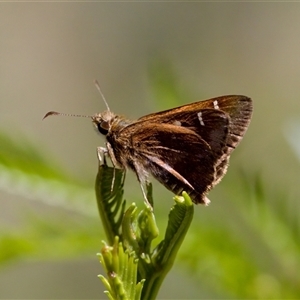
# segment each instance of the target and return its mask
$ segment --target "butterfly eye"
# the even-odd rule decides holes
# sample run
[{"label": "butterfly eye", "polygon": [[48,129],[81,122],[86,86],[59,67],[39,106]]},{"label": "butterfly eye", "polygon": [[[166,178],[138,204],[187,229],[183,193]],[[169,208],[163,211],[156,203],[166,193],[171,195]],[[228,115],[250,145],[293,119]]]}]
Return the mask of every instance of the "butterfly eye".
[{"label": "butterfly eye", "polygon": [[97,124],[97,128],[100,133],[104,135],[107,135],[109,128],[109,123],[105,121],[102,122]]}]

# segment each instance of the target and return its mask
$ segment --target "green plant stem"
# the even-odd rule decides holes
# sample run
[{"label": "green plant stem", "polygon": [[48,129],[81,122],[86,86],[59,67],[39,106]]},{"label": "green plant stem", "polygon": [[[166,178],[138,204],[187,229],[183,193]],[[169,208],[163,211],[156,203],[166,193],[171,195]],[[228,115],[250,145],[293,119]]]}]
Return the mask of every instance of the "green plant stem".
[{"label": "green plant stem", "polygon": [[[110,299],[127,299],[128,295],[136,295],[137,299],[151,300],[156,298],[163,281],[173,265],[178,251],[184,239],[193,218],[194,207],[190,198],[185,192],[180,196],[175,197],[175,204],[171,209],[168,219],[168,223],[164,238],[152,251],[151,248],[151,243],[158,235],[158,230],[155,219],[155,215],[152,208],[146,207],[138,213],[137,206],[133,202],[125,211],[125,202],[122,198],[123,194],[124,175],[124,171],[111,168],[106,165],[100,165],[96,181],[96,193],[99,211],[109,244],[103,248],[100,261],[104,266],[107,272],[108,280],[101,278],[107,288]],[[147,188],[148,197],[152,200],[152,189],[150,184]],[[133,287],[132,278],[135,278],[135,283]],[[132,265],[134,261],[136,266]]]}]

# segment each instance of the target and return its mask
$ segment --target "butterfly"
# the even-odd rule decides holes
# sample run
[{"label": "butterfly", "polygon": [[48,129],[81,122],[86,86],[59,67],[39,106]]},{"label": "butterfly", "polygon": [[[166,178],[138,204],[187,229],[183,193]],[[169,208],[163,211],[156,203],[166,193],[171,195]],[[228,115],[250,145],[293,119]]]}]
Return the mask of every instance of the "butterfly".
[{"label": "butterfly", "polygon": [[[253,108],[252,100],[246,96],[234,95],[228,95],[214,98],[204,101],[200,101],[144,116],[136,120],[130,120],[111,112],[104,98],[107,108],[104,112],[89,116],[98,132],[106,137],[106,148],[98,147],[99,154],[108,154],[115,168],[130,169],[134,171],[141,186],[145,201],[148,203],[145,189],[151,175],[155,178],[169,190],[178,196],[185,190],[189,195],[195,204],[207,204],[211,201],[207,197],[208,192],[221,181],[227,170],[230,156],[232,152],[239,144],[248,128],[251,119]],[[50,115],[65,115],[52,111],[46,114],[44,118]]]}]

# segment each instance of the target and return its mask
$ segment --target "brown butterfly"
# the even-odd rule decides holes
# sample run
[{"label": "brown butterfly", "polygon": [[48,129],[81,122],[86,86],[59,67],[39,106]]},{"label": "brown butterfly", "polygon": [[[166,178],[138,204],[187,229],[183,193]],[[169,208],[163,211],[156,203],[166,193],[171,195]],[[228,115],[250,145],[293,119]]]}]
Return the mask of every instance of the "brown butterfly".
[{"label": "brown butterfly", "polygon": [[[144,198],[148,202],[144,187],[149,181],[150,174],[176,195],[180,195],[184,190],[189,194],[194,203],[208,204],[210,202],[206,196],[209,191],[222,179],[226,172],[231,152],[235,149],[243,137],[249,125],[253,109],[251,99],[245,96],[229,95],[189,104],[144,116],[135,121],[129,120],[110,111],[107,104],[107,110],[103,112],[90,117],[97,130],[106,137],[106,148],[98,147],[99,154],[104,153],[108,154],[114,166],[124,169],[132,169],[136,174],[141,186]],[[44,118],[50,115],[63,115],[56,112],[48,112]]]}]

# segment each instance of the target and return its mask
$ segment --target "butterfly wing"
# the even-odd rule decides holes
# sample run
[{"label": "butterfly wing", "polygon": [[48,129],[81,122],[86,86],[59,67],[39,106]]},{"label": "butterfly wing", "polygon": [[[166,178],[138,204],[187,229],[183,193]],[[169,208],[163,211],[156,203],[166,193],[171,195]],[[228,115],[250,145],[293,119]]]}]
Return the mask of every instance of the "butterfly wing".
[{"label": "butterfly wing", "polygon": [[147,115],[134,122],[127,122],[126,126],[118,120],[107,137],[108,142],[111,146],[111,153],[121,166],[127,166],[135,171],[141,184],[145,183],[149,172],[170,190],[179,195],[184,190],[188,192],[195,203],[207,203],[206,193],[220,181],[226,172],[230,153],[239,143],[246,131],[249,124],[252,112],[252,100],[244,96],[224,96],[204,101],[197,102],[161,112]]},{"label": "butterfly wing", "polygon": [[[176,124],[176,121],[182,122],[181,126],[188,126],[193,123],[201,132],[198,133],[205,139],[205,127],[198,127],[199,123],[198,122],[197,113],[204,109],[214,109],[226,112],[229,116],[229,134],[227,140],[227,148],[226,150],[229,155],[235,147],[236,148],[243,137],[249,125],[253,108],[251,99],[245,96],[235,95],[229,95],[214,98],[204,101],[196,102],[160,112],[147,115],[142,117],[137,121],[151,120],[155,123],[163,123]],[[186,125],[184,121],[185,119],[189,120]]]},{"label": "butterfly wing", "polygon": [[[131,150],[134,154],[135,159],[133,163],[133,167],[139,179],[143,184],[144,178],[143,170],[150,172],[153,176],[170,190],[176,194],[180,194],[183,190],[189,193],[195,203],[208,203],[206,195],[213,185],[215,181],[215,169],[219,159],[220,155],[216,155],[216,149],[221,153],[225,146],[228,133],[229,119],[228,115],[222,111],[210,109],[204,109],[194,118],[187,119],[184,125],[175,124],[170,121],[170,123],[155,123],[153,118],[150,120],[144,119],[141,126],[129,126],[124,129],[122,133],[126,135],[126,131],[130,129],[132,143]],[[177,117],[177,121],[183,117],[189,117],[178,112]],[[206,129],[197,129],[202,126]],[[205,135],[205,140],[200,134]]]},{"label": "butterfly wing", "polygon": [[[210,144],[215,154],[219,158],[216,164],[216,173],[214,185],[218,183],[222,179],[226,172],[231,152],[238,146],[248,128],[251,118],[253,109],[252,100],[246,96],[234,95],[228,95],[214,98],[204,101],[200,101],[157,113],[151,114],[138,119],[141,121],[146,120],[150,121],[152,120],[156,123],[181,124],[179,125],[187,127],[196,132],[206,141]],[[225,147],[215,147],[215,137],[207,130],[206,126],[199,126],[198,113],[204,109],[211,109],[220,110],[228,114],[229,118],[228,134]]]}]

